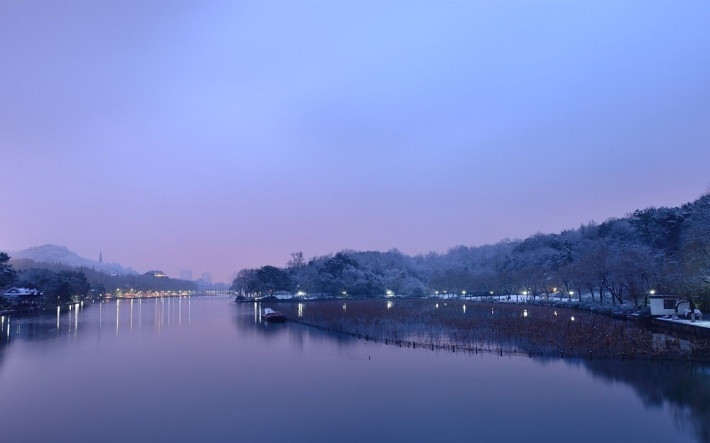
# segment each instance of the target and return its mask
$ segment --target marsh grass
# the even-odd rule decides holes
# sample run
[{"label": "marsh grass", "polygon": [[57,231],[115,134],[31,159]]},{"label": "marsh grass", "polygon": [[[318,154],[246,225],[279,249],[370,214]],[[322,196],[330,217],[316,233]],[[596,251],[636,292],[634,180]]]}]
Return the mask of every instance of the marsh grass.
[{"label": "marsh grass", "polygon": [[444,349],[456,352],[488,352],[503,355],[543,355],[567,357],[636,359],[674,359],[710,361],[710,340],[700,338],[682,338],[666,334],[659,334],[638,323],[569,308],[559,307],[449,300],[398,300],[342,300],[309,302],[299,303],[283,303],[276,307],[292,321],[320,329],[393,345],[429,349]]}]

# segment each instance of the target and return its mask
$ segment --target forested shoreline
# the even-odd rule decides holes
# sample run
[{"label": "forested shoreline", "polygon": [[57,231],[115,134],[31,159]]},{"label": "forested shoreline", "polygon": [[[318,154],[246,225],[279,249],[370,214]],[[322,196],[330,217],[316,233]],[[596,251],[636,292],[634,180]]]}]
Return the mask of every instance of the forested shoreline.
[{"label": "forested shoreline", "polygon": [[[285,267],[268,265],[257,269],[241,269],[232,283],[232,290],[244,297],[265,296],[281,291],[305,297],[462,296],[483,296],[510,297],[520,293],[535,298],[557,298],[608,304],[645,304],[651,292],[679,295],[705,308],[710,304],[710,192],[694,201],[674,208],[648,208],[600,223],[589,222],[576,229],[550,234],[539,233],[522,240],[505,239],[495,244],[472,247],[457,246],[442,254],[432,253],[409,256],[395,249],[384,252],[347,250],[306,260],[302,252],[294,252]],[[46,303],[57,300],[65,302],[76,296],[84,297],[91,293],[103,293],[117,288],[141,290],[194,290],[194,282],[143,275],[110,275],[86,268],[76,268],[17,260],[10,266],[8,254],[0,255],[0,288],[16,285],[41,291]]]},{"label": "forested shoreline", "polygon": [[600,223],[590,222],[574,229],[552,234],[538,233],[522,240],[505,239],[495,244],[473,247],[457,246],[442,254],[432,253],[409,256],[395,249],[386,252],[346,250],[305,260],[302,252],[294,252],[285,267],[268,265],[257,269],[242,269],[232,283],[232,290],[244,297],[262,296],[284,291],[298,295],[319,297],[348,296],[377,297],[391,295],[422,297],[434,295],[507,296],[526,294],[532,297],[556,297],[612,304],[645,304],[650,293],[668,293],[691,299],[701,306],[707,306],[710,299],[710,193],[706,193],[696,200],[678,207],[648,208]]},{"label": "forested shoreline", "polygon": [[[198,288],[194,282],[169,278],[156,278],[153,271],[142,274],[111,275],[89,268],[76,268],[59,264],[41,263],[26,259],[14,260],[10,263],[10,256],[6,253],[0,252],[0,308],[39,306],[50,306],[79,301],[89,297],[98,297],[108,294],[114,294],[120,291],[193,291]],[[17,300],[12,300],[2,296],[4,288],[15,286],[36,291],[36,296],[27,296]]]}]

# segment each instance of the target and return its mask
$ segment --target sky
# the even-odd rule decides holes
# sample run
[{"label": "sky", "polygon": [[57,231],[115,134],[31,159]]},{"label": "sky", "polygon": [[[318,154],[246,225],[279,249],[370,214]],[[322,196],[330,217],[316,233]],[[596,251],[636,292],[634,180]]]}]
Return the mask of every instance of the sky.
[{"label": "sky", "polygon": [[143,272],[157,268],[176,278],[181,270],[209,271],[215,281],[227,281],[236,270],[267,265],[285,266],[291,252],[300,251],[308,258],[347,249],[384,251],[394,248],[408,254],[443,252],[457,245],[474,246],[575,228],[592,220],[599,222],[646,207],[675,206],[694,200],[710,189],[710,1],[480,1],[297,0],[269,1],[0,0],[0,250],[12,251],[49,243],[65,246],[83,256],[122,264]]}]

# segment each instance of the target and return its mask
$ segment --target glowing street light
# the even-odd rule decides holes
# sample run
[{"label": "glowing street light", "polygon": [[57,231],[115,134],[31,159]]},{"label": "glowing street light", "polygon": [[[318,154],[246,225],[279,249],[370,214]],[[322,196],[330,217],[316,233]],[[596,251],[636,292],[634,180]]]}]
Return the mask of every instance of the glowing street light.
[{"label": "glowing street light", "polygon": [[[649,292],[649,295],[653,296],[656,292],[655,289],[651,289]],[[647,306],[648,306],[648,295],[646,295],[645,298],[644,304]]]}]

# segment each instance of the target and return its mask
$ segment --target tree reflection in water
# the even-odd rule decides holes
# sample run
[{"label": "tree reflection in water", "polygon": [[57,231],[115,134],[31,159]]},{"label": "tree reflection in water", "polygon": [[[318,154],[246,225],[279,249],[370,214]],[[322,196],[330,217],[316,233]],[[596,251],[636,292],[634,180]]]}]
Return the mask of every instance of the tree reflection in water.
[{"label": "tree reflection in water", "polygon": [[594,360],[585,360],[576,362],[582,364],[595,376],[606,380],[620,382],[631,386],[647,407],[668,408],[674,416],[677,426],[683,429],[691,430],[700,442],[710,442],[710,366],[692,362],[646,361]]},{"label": "tree reflection in water", "polygon": [[[638,324],[569,309],[519,305],[473,303],[460,301],[399,300],[395,301],[367,300],[346,301],[347,309],[342,308],[344,302],[282,303],[276,307],[295,321],[333,333],[324,335],[337,340],[352,336],[389,344],[411,346],[420,349],[436,349],[463,350],[473,353],[476,349],[511,354],[530,356],[541,362],[564,356],[568,364],[585,366],[593,376],[606,380],[621,382],[632,387],[647,407],[666,408],[672,413],[679,428],[689,430],[702,442],[710,442],[710,366],[706,363],[710,349],[707,340],[697,339],[684,340],[670,336],[661,337]],[[659,346],[659,343],[675,344],[671,346]]]},{"label": "tree reflection in water", "polygon": [[[678,426],[691,431],[699,441],[710,443],[710,367],[686,361],[663,361],[664,357],[682,358],[703,356],[697,349],[703,343],[698,341],[688,341],[689,354],[679,346],[671,350],[653,350],[654,335],[630,322],[622,322],[581,312],[550,308],[519,305],[485,304],[451,301],[431,301],[380,300],[369,301],[333,302],[281,304],[275,307],[291,318],[319,326],[315,328],[290,323],[274,325],[258,321],[258,306],[248,305],[234,309],[233,324],[241,336],[258,335],[279,344],[278,338],[287,337],[294,349],[302,348],[306,342],[335,341],[345,353],[357,340],[357,335],[383,342],[417,343],[416,351],[431,349],[423,344],[435,345],[435,349],[470,349],[475,346],[514,349],[526,358],[533,349],[533,361],[545,364],[564,349],[566,364],[584,366],[595,378],[622,383],[632,388],[647,407],[665,409],[672,413]],[[62,312],[59,325],[55,312],[32,317],[7,319],[0,332],[0,367],[7,357],[14,342],[74,338],[77,334],[87,336],[106,334],[115,335],[120,327],[120,336],[141,328],[150,333],[191,324],[189,300],[173,300],[144,303],[142,310],[138,301],[131,318],[130,303],[112,303],[91,306],[92,316],[81,311]],[[570,358],[572,346],[589,337],[603,340],[602,345],[593,343],[582,349],[593,349],[592,359],[578,351],[584,358]],[[620,348],[610,348],[609,354],[623,352],[639,359],[601,358],[601,350],[608,343],[612,345],[623,343]],[[635,353],[630,351],[624,340],[648,346]],[[674,338],[656,338],[654,343],[674,343]]]},{"label": "tree reflection in water", "polygon": [[[327,334],[327,331],[315,328],[304,327],[296,329],[292,328],[288,323],[272,323],[263,320],[259,314],[263,311],[263,306],[259,303],[241,303],[242,306],[248,306],[253,307],[253,313],[245,314],[243,310],[235,309],[233,318],[234,324],[240,332],[242,336],[248,337],[252,335],[258,335],[263,339],[276,342],[286,336],[291,341],[291,345],[297,349],[302,349],[306,340],[314,342],[324,341],[333,342],[344,346],[353,343],[354,339],[344,334]],[[296,306],[297,313],[299,308]]]}]

